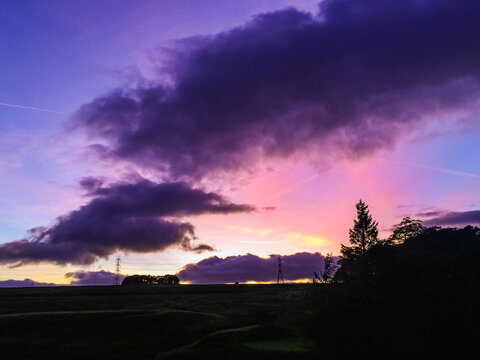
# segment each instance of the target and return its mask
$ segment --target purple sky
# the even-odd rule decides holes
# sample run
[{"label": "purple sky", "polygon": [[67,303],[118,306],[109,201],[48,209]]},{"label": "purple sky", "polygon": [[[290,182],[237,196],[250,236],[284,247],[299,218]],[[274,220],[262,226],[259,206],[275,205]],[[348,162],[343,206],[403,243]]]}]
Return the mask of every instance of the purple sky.
[{"label": "purple sky", "polygon": [[115,256],[122,255],[123,273],[175,273],[187,265],[215,256],[219,259],[250,254],[269,260],[269,254],[338,253],[341,243],[346,243],[359,197],[366,201],[386,237],[391,226],[406,216],[423,218],[428,225],[457,226],[480,223],[479,63],[480,57],[478,13],[480,6],[475,0],[419,1],[376,0],[372,1],[335,0],[319,1],[67,1],[34,1],[1,2],[0,65],[0,241],[0,280],[29,278],[39,282],[67,283],[84,279],[63,275],[113,271]]}]

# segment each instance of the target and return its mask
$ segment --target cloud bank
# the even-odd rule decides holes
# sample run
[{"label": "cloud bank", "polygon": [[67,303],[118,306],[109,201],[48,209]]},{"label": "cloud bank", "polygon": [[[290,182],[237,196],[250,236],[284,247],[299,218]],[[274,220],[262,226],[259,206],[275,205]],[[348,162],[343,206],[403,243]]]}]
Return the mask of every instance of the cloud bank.
[{"label": "cloud bank", "polygon": [[[71,280],[70,285],[79,286],[94,286],[99,285],[103,286],[108,285],[115,285],[116,275],[117,274],[102,270],[100,271],[78,271],[66,273],[65,276],[66,278]],[[126,277],[123,275],[119,275],[120,283]]]},{"label": "cloud bank", "polygon": [[[232,256],[224,258],[220,258],[216,256],[211,257],[194,264],[188,264],[180,271],[177,274],[181,281],[186,281],[194,283],[228,283],[252,281],[259,281],[264,282],[277,280],[278,255],[271,255],[265,259],[252,254]],[[318,273],[324,270],[324,257],[319,253],[310,253],[304,252],[286,256],[282,256],[282,269],[285,280],[311,279],[314,271]]]},{"label": "cloud bank", "polygon": [[435,216],[424,221],[425,226],[445,226],[468,225],[480,225],[480,210],[471,210],[473,211],[455,212],[432,212]]},{"label": "cloud bank", "polygon": [[105,188],[97,183],[95,187],[87,186],[90,190],[89,195],[94,198],[81,208],[59,218],[53,226],[32,229],[28,238],[7,243],[0,244],[0,264],[16,263],[14,266],[45,261],[63,265],[68,263],[84,265],[91,264],[100,258],[106,258],[116,251],[143,253],[159,251],[171,246],[180,246],[183,250],[199,252],[214,250],[209,245],[192,243],[195,238],[194,225],[177,219],[181,217],[205,214],[226,214],[253,211],[254,207],[231,203],[218,194],[192,188],[184,182],[164,183],[159,184],[143,179],[135,183],[119,183]]},{"label": "cloud bank", "polygon": [[383,0],[369,1],[347,0],[327,0],[322,3],[317,16],[291,9],[259,15],[245,25],[217,35],[196,37],[179,41],[159,55],[158,78],[141,87],[116,89],[83,106],[74,117],[74,123],[109,145],[97,145],[105,156],[134,162],[138,165],[161,170],[175,178],[184,177],[196,178],[219,171],[229,171],[250,166],[262,157],[287,157],[302,151],[318,150],[317,154],[335,157],[359,157],[392,145],[398,136],[416,127],[422,120],[476,109],[479,92],[480,60],[480,46],[476,36],[480,31],[480,3],[476,0]]}]

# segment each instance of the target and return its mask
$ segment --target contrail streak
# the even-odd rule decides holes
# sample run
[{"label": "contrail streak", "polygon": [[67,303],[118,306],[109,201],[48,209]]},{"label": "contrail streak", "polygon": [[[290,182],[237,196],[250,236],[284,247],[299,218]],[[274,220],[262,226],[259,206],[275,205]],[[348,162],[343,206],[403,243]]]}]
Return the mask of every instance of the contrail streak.
[{"label": "contrail streak", "polygon": [[31,110],[46,112],[54,113],[59,114],[65,115],[66,113],[53,110],[49,109],[40,108],[36,107],[27,106],[15,104],[3,103],[0,102],[0,106],[15,108],[17,108]]},{"label": "contrail streak", "polygon": [[469,177],[480,179],[480,175],[475,174],[471,173],[463,172],[449,169],[445,168],[432,167],[428,166],[424,166],[415,164],[414,166],[421,167],[432,170],[446,173],[454,175],[457,175]]},{"label": "contrail streak", "polygon": [[377,158],[378,160],[408,165],[414,167],[421,168],[429,170],[441,172],[449,174],[480,179],[480,175],[478,174],[459,171],[446,168],[428,166],[412,162],[406,161]]}]

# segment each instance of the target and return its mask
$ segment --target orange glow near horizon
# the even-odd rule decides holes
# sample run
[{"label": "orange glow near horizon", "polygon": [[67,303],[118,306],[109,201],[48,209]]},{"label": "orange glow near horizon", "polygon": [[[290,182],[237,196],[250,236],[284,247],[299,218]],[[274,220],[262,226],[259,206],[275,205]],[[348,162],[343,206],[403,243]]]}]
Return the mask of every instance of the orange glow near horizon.
[{"label": "orange glow near horizon", "polygon": [[311,283],[312,281],[311,279],[303,278],[305,279],[300,279],[294,280],[294,283]]}]

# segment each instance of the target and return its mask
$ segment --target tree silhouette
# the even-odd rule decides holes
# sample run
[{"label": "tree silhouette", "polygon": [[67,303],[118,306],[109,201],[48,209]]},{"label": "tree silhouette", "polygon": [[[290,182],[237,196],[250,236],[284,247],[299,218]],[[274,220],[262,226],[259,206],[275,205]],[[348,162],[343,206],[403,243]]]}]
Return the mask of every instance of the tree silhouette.
[{"label": "tree silhouette", "polygon": [[351,246],[341,245],[341,261],[340,259],[341,268],[335,274],[334,279],[338,281],[349,281],[353,279],[359,279],[366,282],[370,269],[371,265],[367,255],[370,249],[376,248],[376,245],[380,244],[378,237],[378,222],[374,221],[368,210],[368,206],[361,200],[356,204],[357,217],[354,221],[354,225],[349,231],[349,239]]},{"label": "tree silhouette", "polygon": [[327,253],[325,257],[324,258],[324,270],[321,274],[321,279],[322,277],[323,282],[327,282],[331,281],[335,273],[337,267],[335,263],[332,253]]},{"label": "tree silhouette", "polygon": [[[329,323],[328,330],[315,335],[323,356],[343,359],[464,358],[478,358],[478,326],[480,318],[477,304],[480,300],[480,228],[467,225],[464,229],[431,227],[425,228],[420,234],[408,237],[406,241],[388,246],[371,246],[363,256],[342,259],[342,266],[335,275],[338,284],[334,286],[324,286],[313,295],[312,303],[316,304],[311,323],[312,329],[318,330],[318,323]],[[347,337],[349,346],[344,346]]]},{"label": "tree silhouette", "polygon": [[147,285],[175,285],[179,284],[179,278],[175,275],[166,274],[168,275],[155,276],[153,275],[136,275],[128,276],[122,281],[122,285],[136,285],[140,284]]},{"label": "tree silhouette", "polygon": [[404,217],[399,224],[394,225],[392,234],[387,241],[394,244],[399,244],[404,242],[410,238],[420,235],[426,229],[422,224],[421,220],[413,219],[409,217]]},{"label": "tree silhouette", "polygon": [[348,247],[342,244],[341,247],[341,253],[343,258],[355,258],[363,255],[372,247],[378,243],[378,222],[373,221],[372,217],[369,212],[368,207],[361,199],[356,205],[357,213],[357,219],[354,220],[354,226],[349,231],[349,240],[352,246]]}]

